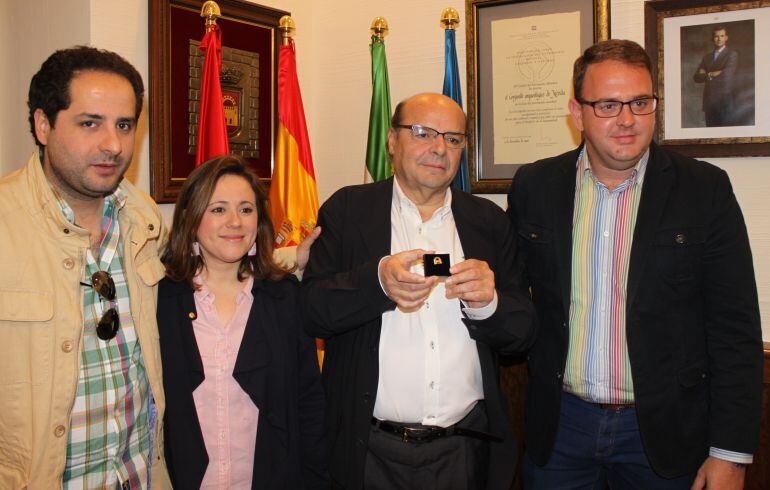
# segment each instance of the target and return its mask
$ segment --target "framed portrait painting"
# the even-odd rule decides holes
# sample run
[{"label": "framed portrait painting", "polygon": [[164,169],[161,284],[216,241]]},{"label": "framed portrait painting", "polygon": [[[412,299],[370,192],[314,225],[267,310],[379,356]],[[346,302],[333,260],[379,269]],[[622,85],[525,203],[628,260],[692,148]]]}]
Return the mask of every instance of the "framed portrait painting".
[{"label": "framed portrait painting", "polygon": [[664,0],[645,3],[646,47],[652,59],[659,99],[656,138],[659,143],[691,156],[716,157],[770,155],[770,91],[763,89],[770,86],[770,67],[764,61],[764,46],[770,45],[770,2],[743,2],[727,3],[708,0]]},{"label": "framed portrait painting", "polygon": [[[198,46],[205,32],[205,20],[200,16],[203,0],[149,0],[150,26],[149,75],[151,195],[159,203],[174,202],[187,176],[195,167],[201,77],[204,57]],[[239,0],[217,0],[223,15],[217,21],[222,34],[222,67],[219,78],[222,87],[223,103],[231,153],[241,155],[263,180],[271,178],[276,104],[276,71],[279,40],[278,21],[286,12]]]},{"label": "framed portrait painting", "polygon": [[469,134],[468,155],[471,190],[475,193],[503,193],[507,191],[514,173],[519,166],[572,149],[580,143],[580,134],[569,119],[568,102],[572,95],[572,66],[583,50],[598,40],[609,38],[609,0],[466,0],[467,44],[468,130]]}]

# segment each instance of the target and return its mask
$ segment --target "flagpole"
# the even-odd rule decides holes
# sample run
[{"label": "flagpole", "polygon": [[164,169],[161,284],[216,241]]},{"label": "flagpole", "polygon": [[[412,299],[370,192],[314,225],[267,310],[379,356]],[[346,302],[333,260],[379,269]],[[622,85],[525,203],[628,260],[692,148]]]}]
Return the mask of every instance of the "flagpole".
[{"label": "flagpole", "polygon": [[385,36],[387,36],[389,29],[387,21],[384,17],[379,16],[374,18],[370,27],[371,35],[375,36],[381,40],[384,40]]},{"label": "flagpole", "polygon": [[378,16],[373,19],[370,28],[371,38],[370,51],[372,58],[372,95],[370,108],[366,155],[365,182],[379,181],[386,179],[392,175],[390,159],[387,149],[387,138],[391,116],[390,95],[384,39],[389,31],[388,23],[385,18]]},{"label": "flagpole", "polygon": [[456,28],[460,22],[459,13],[454,7],[448,7],[442,10],[440,24],[445,30],[448,29],[456,30]]},{"label": "flagpole", "polygon": [[217,20],[215,20],[221,16],[221,10],[219,6],[216,2],[212,0],[208,0],[202,6],[200,15],[206,19],[205,22],[206,32],[209,32],[215,28]]},{"label": "flagpole", "polygon": [[196,167],[213,157],[229,153],[229,145],[226,120],[224,110],[220,77],[222,58],[221,32],[216,19],[222,16],[220,8],[216,2],[209,0],[203,4],[200,15],[205,19],[205,33],[199,46],[199,50],[205,52],[200,81],[200,96],[197,126],[195,163]]},{"label": "flagpole", "polygon": [[[455,36],[455,31],[460,22],[459,14],[455,8],[449,7],[442,10],[440,23],[445,31],[445,74],[443,88],[443,94],[453,99],[462,109],[462,98],[458,65],[457,58]],[[453,187],[470,193],[469,173],[467,157],[467,150],[463,149],[457,172],[452,183]]]},{"label": "flagpole", "polygon": [[282,39],[281,45],[290,45],[292,41],[293,36],[296,30],[296,25],[293,19],[290,15],[286,15],[281,17],[279,21],[279,26],[278,28],[281,33]]}]

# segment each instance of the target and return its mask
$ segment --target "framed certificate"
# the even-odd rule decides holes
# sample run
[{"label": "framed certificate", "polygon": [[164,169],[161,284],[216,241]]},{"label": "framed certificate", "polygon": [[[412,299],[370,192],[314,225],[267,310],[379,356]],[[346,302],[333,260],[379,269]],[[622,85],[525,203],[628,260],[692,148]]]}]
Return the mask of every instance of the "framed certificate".
[{"label": "framed certificate", "polygon": [[505,193],[517,168],[521,165],[568,151],[580,143],[580,135],[570,120],[567,101],[572,97],[572,66],[583,50],[598,40],[609,38],[609,0],[536,0],[532,1],[466,0],[467,29],[469,165],[472,193]]}]

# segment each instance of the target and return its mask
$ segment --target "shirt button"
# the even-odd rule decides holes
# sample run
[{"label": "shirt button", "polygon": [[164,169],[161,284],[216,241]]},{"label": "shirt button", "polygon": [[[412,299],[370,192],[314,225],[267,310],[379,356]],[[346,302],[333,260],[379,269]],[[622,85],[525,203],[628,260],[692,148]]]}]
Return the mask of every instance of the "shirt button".
[{"label": "shirt button", "polygon": [[148,230],[151,231],[153,231],[155,229],[154,224],[150,223],[148,226]]},{"label": "shirt button", "polygon": [[62,342],[61,347],[62,351],[66,353],[68,353],[72,351],[74,346],[74,342],[71,340],[66,340]]},{"label": "shirt button", "polygon": [[55,427],[54,431],[54,435],[59,438],[63,436],[66,432],[66,428],[62,425],[59,425]]},{"label": "shirt button", "polygon": [[609,232],[608,231],[604,231],[603,234],[604,237],[608,237],[609,236]]},{"label": "shirt button", "polygon": [[68,257],[63,260],[62,264],[65,269],[70,270],[74,267],[75,263],[74,259]]},{"label": "shirt button", "polygon": [[431,389],[435,389],[434,388],[435,383],[432,380],[429,384],[429,386]]},{"label": "shirt button", "polygon": [[433,341],[431,341],[429,345],[432,350],[435,350],[435,342]]},{"label": "shirt button", "polygon": [[67,228],[64,228],[63,231],[65,234],[69,234],[70,232],[71,231]]}]

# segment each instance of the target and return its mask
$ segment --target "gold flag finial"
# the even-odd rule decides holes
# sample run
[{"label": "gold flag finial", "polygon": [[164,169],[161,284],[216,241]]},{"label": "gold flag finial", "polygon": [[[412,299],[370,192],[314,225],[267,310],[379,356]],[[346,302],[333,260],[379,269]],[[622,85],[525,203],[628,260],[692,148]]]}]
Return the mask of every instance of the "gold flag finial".
[{"label": "gold flag finial", "polygon": [[216,25],[216,19],[222,16],[220,7],[216,2],[212,0],[208,0],[202,6],[200,15],[206,19],[205,23],[207,32],[213,29],[213,26]]},{"label": "gold flag finial", "polygon": [[383,17],[378,16],[373,19],[370,30],[372,35],[377,37],[382,40],[387,35],[389,30],[387,20]]},{"label": "gold flag finial", "polygon": [[290,44],[290,40],[293,36],[296,30],[296,26],[293,19],[290,15],[286,15],[281,17],[279,21],[279,26],[278,28],[281,33],[282,39],[282,45],[286,45]]},{"label": "gold flag finial", "polygon": [[442,10],[440,23],[444,29],[455,29],[460,22],[460,18],[458,13],[456,9],[452,7],[448,7]]}]

